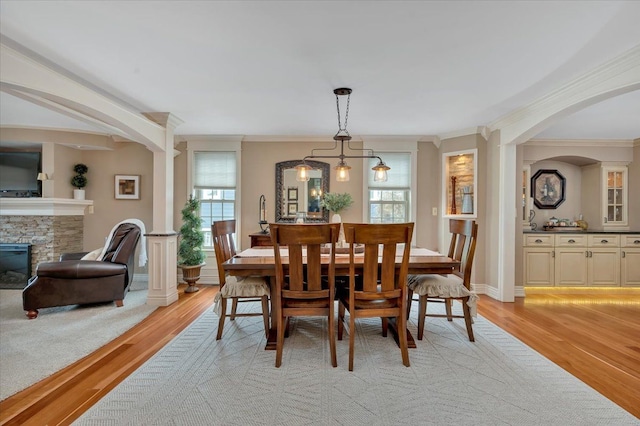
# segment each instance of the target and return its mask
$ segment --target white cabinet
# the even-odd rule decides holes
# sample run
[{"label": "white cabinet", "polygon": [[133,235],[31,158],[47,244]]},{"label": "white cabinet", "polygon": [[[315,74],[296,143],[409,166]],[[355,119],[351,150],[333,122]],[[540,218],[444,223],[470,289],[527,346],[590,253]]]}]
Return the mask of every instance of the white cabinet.
[{"label": "white cabinet", "polygon": [[598,234],[588,235],[588,254],[587,259],[588,275],[588,280],[587,284],[591,286],[620,286],[620,235]]},{"label": "white cabinet", "polygon": [[530,286],[553,286],[554,284],[554,236],[550,235],[525,235],[524,262],[524,282]]},{"label": "white cabinet", "polygon": [[640,234],[638,235],[623,235],[621,243],[621,282],[622,286],[640,286]]},{"label": "white cabinet", "polygon": [[628,222],[628,163],[616,162],[605,162],[592,165],[584,166],[582,172],[582,200],[589,200],[596,196],[600,199],[600,203],[583,203],[583,211],[585,218],[589,223],[590,229],[606,231],[629,231]]},{"label": "white cabinet", "polygon": [[624,286],[640,286],[640,235],[633,236],[614,234],[525,234],[523,253],[523,264],[524,286],[621,286],[621,280]]},{"label": "white cabinet", "polygon": [[588,254],[587,247],[587,235],[557,234],[555,237],[555,247],[556,251],[555,264],[555,286],[582,286],[586,285],[588,281],[587,274],[588,269],[587,264],[587,258]]}]

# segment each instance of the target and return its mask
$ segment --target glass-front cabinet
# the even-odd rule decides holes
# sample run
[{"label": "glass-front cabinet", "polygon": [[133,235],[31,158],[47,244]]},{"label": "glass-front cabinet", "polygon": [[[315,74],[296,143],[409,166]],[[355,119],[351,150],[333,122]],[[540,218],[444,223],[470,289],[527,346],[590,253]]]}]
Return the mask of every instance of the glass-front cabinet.
[{"label": "glass-front cabinet", "polygon": [[629,230],[628,213],[629,207],[628,174],[628,163],[618,162],[603,162],[582,167],[582,210],[589,225],[589,230],[620,231]]},{"label": "glass-front cabinet", "polygon": [[606,224],[627,225],[627,220],[626,214],[627,212],[627,202],[626,198],[627,188],[627,167],[605,167],[603,171],[606,177],[606,205],[604,209],[606,213],[604,220]]}]

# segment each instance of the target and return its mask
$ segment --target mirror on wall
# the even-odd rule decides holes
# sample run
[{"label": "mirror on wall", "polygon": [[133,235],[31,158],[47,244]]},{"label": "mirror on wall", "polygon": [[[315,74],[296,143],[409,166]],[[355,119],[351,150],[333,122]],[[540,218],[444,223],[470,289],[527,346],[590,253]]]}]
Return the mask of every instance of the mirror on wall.
[{"label": "mirror on wall", "polygon": [[300,182],[295,179],[297,173],[295,166],[302,164],[302,160],[290,160],[276,163],[276,177],[275,216],[276,222],[294,222],[299,218],[303,218],[307,222],[329,222],[329,211],[319,206],[322,195],[329,191],[330,167],[328,163],[317,161],[305,161],[310,166],[314,169],[309,173],[310,177],[309,181]]}]

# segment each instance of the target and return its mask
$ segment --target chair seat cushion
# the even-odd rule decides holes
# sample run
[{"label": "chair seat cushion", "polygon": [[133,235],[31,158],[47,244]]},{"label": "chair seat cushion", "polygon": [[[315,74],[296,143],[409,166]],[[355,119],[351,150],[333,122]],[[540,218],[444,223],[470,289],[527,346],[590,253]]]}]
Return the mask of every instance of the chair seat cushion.
[{"label": "chair seat cushion", "polygon": [[256,297],[269,296],[270,294],[269,286],[264,277],[256,276],[243,277],[227,276],[225,284],[219,292],[214,296],[214,312],[219,315],[221,314],[221,307],[219,302],[221,298],[244,297]]},{"label": "chair seat cushion", "polygon": [[460,298],[470,296],[467,304],[470,308],[470,312],[473,317],[477,317],[477,302],[480,298],[476,293],[469,290],[464,286],[462,279],[454,275],[443,276],[439,275],[409,275],[407,281],[408,288],[418,295],[439,298]]}]

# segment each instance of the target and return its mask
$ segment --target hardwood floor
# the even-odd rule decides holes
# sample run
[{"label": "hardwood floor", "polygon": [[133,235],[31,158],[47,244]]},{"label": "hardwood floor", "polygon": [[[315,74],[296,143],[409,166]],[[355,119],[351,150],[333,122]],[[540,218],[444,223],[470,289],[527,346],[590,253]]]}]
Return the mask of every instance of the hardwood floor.
[{"label": "hardwood floor", "polygon": [[[579,378],[640,419],[640,297],[631,295],[601,296],[545,294],[534,294],[513,303],[502,303],[481,295],[479,313]],[[61,371],[0,403],[0,425],[66,425],[71,423],[147,360],[212,305],[218,287],[202,286],[198,293],[183,294],[185,286],[181,286],[179,300],[170,306],[159,308],[138,325],[117,339]]]},{"label": "hardwood floor", "polygon": [[601,295],[532,294],[524,298],[517,298],[515,303],[502,303],[482,295],[478,310],[479,314],[508,332],[640,419],[640,294],[607,296]]}]

